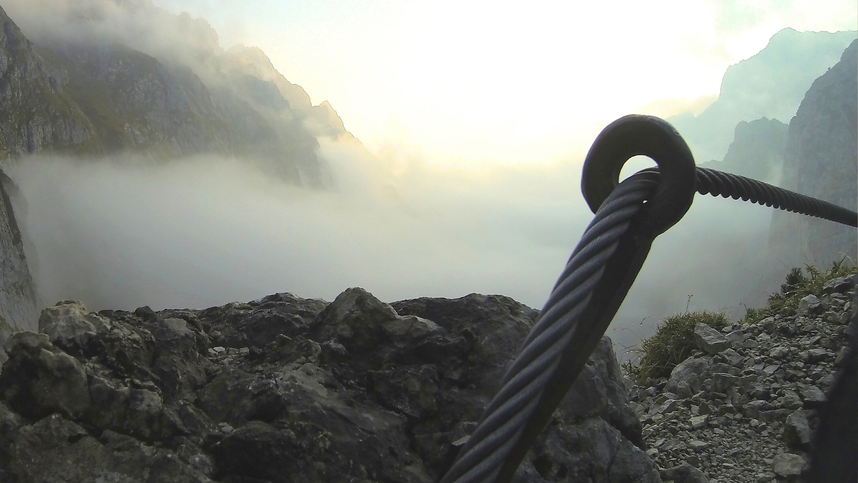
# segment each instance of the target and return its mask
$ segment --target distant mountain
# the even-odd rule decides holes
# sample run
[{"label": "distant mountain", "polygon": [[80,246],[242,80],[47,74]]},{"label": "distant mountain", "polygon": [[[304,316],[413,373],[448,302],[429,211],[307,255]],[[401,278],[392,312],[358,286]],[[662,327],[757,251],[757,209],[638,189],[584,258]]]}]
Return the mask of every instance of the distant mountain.
[{"label": "distant mountain", "polygon": [[[858,41],[854,41],[843,53],[840,61],[812,84],[789,126],[781,185],[785,188],[855,210],[858,202],[858,109]],[[855,257],[858,252],[858,235],[856,229],[813,218],[777,211],[773,214],[769,245],[777,257],[789,267],[806,264],[827,265],[846,256]]]},{"label": "distant mountain", "polygon": [[87,0],[63,6],[53,15],[37,15],[50,5],[39,0],[20,12],[24,20],[22,30],[0,8],[0,158],[38,152],[52,152],[89,156],[131,151],[160,159],[205,153],[240,157],[259,164],[275,176],[309,186],[325,186],[329,175],[316,154],[319,137],[350,136],[328,102],[313,107],[305,90],[283,78],[260,49],[238,46],[225,51],[219,46],[216,32],[202,19],[193,19],[185,13],[175,17],[145,1],[105,1]]},{"label": "distant mountain", "polygon": [[732,141],[735,127],[741,121],[748,122],[765,117],[789,124],[812,82],[838,61],[842,52],[858,35],[856,31],[830,33],[826,32],[800,32],[787,28],[774,35],[764,49],[754,56],[728,68],[723,78],[719,98],[698,116],[687,114],[672,117],[668,119],[678,130],[689,144],[698,163],[723,159],[728,147]]}]

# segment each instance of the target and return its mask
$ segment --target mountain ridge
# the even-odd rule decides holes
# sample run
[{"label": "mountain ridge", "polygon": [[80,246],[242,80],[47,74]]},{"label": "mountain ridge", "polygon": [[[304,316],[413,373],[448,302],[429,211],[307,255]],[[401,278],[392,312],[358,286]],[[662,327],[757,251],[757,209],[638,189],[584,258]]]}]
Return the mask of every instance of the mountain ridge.
[{"label": "mountain ridge", "polygon": [[[44,151],[81,156],[106,156],[130,150],[159,160],[206,153],[240,157],[265,169],[271,175],[305,186],[323,188],[331,182],[327,164],[317,156],[318,138],[349,136],[344,124],[328,102],[313,107],[305,90],[282,77],[261,50],[238,45],[226,51],[220,48],[216,33],[204,19],[193,19],[186,13],[173,17],[148,2],[127,2],[109,3],[91,1],[78,8],[60,12],[44,25],[27,22],[37,39],[33,43],[1,8],[0,19],[5,34],[0,47],[5,65],[20,66],[25,71],[0,76],[0,91],[9,93],[0,99],[0,111],[7,114],[0,124],[5,136],[0,147],[8,158]],[[167,41],[150,38],[158,27],[169,32],[166,38],[181,42],[171,49]],[[128,29],[115,33],[108,26],[114,20]],[[24,137],[19,134],[21,125],[25,125]],[[156,26],[149,16],[163,23]],[[83,37],[81,32],[89,32],[92,37]],[[21,77],[32,81],[22,85]]]},{"label": "mountain ridge", "polygon": [[742,121],[748,122],[764,117],[776,119],[785,124],[789,123],[813,81],[838,62],[844,49],[858,36],[858,31],[830,32],[800,32],[787,27],[772,36],[765,48],[753,56],[729,67],[723,76],[718,99],[697,116],[684,114],[667,118],[683,135],[691,148],[698,163],[723,159],[731,141],[735,125]]}]

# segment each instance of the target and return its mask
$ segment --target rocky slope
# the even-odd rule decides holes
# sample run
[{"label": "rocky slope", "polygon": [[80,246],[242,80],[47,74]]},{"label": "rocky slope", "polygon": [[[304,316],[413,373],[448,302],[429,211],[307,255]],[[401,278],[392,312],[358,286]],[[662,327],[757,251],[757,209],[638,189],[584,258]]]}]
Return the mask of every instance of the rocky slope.
[{"label": "rocky slope", "polygon": [[[335,482],[339,481],[418,482],[438,481],[468,436],[538,313],[506,297],[471,295],[458,299],[420,299],[384,304],[362,289],[345,290],[332,304],[277,293],[260,300],[201,310],[150,310],[89,312],[77,302],[63,302],[42,311],[38,332],[19,332],[6,342],[10,358],[0,371],[0,481],[14,483],[37,481],[96,482]],[[659,473],[642,448],[641,426],[630,406],[610,341],[604,338],[548,427],[517,473],[516,482],[659,482]]]},{"label": "rocky slope", "polygon": [[748,122],[765,117],[788,123],[796,111],[810,85],[839,59],[843,51],[856,37],[856,32],[800,32],[787,28],[774,35],[764,49],[757,54],[728,68],[723,78],[718,100],[696,117],[689,114],[676,116],[668,119],[683,135],[691,148],[698,163],[723,159],[732,140],[735,127],[741,121]]},{"label": "rocky slope", "polygon": [[[278,73],[261,51],[238,46],[225,52],[219,45],[216,32],[202,19],[191,19],[186,13],[175,17],[147,2],[109,2],[87,1],[56,8],[44,2],[34,2],[24,19],[24,32],[0,8],[0,158],[45,151],[79,155],[112,155],[130,151],[161,159],[200,154],[236,156],[258,164],[275,176],[309,186],[323,186],[330,176],[316,154],[319,136],[338,137],[347,134],[341,121],[328,103],[312,107],[308,94]],[[124,22],[122,31],[108,31],[106,26]]]},{"label": "rocky slope", "polygon": [[[785,188],[855,210],[858,195],[858,104],[858,41],[854,41],[843,53],[840,61],[814,82],[801,104],[796,115],[790,122],[781,185]],[[803,217],[777,211],[773,213],[770,237],[770,246],[774,254],[787,266],[800,266],[804,264],[826,265],[845,256],[854,257],[858,251],[858,236],[855,229],[823,221],[815,218]]]},{"label": "rocky slope", "polygon": [[[699,351],[677,366],[670,376],[630,389],[630,397],[643,425],[643,435],[650,454],[661,468],[674,468],[661,476],[687,482],[758,482],[797,481],[806,465],[814,433],[819,425],[819,414],[838,369],[851,366],[853,379],[856,364],[854,346],[858,331],[858,300],[855,289],[856,276],[831,280],[819,296],[810,295],[803,299],[795,316],[774,316],[752,325],[730,326],[719,332],[701,323],[694,329]],[[834,421],[838,426],[853,429],[856,423],[854,399],[844,418]],[[853,462],[858,442],[841,444]],[[828,474],[812,481],[854,481],[854,475],[849,479],[837,479]],[[848,340],[854,345],[850,358],[848,354]]]}]

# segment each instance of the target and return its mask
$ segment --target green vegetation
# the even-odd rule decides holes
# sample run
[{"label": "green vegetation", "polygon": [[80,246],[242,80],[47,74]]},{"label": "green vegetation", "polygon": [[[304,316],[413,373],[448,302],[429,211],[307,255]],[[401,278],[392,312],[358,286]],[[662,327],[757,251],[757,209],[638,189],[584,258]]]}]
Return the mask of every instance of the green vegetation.
[{"label": "green vegetation", "polygon": [[858,273],[858,269],[852,264],[847,264],[847,258],[835,261],[827,271],[823,271],[813,266],[807,265],[803,271],[799,268],[794,268],[787,274],[785,283],[781,285],[780,291],[769,296],[767,306],[759,309],[747,308],[745,317],[739,322],[743,324],[754,324],[770,316],[779,315],[790,316],[795,314],[800,300],[807,295],[820,295],[826,282],[836,278]]},{"label": "green vegetation", "polygon": [[696,324],[701,322],[719,330],[729,324],[724,313],[700,312],[689,312],[669,317],[660,322],[653,336],[643,340],[639,351],[642,355],[639,367],[627,361],[623,366],[625,372],[639,384],[643,384],[649,378],[667,377],[676,365],[686,359],[696,348],[694,338],[694,328]]},{"label": "green vegetation", "polygon": [[[625,373],[638,384],[644,384],[648,378],[668,377],[675,366],[687,358],[696,348],[693,335],[694,327],[699,321],[719,330],[730,323],[723,313],[712,313],[703,311],[686,313],[670,317],[659,323],[655,335],[642,341],[641,346],[637,351],[641,356],[639,365],[629,362],[624,363],[622,367]],[[770,296],[766,307],[757,309],[748,308],[746,315],[739,323],[744,324],[754,324],[767,317],[780,314],[786,316],[794,315],[801,299],[810,294],[821,295],[825,283],[836,278],[858,273],[852,261],[845,258],[834,263],[826,272],[812,266],[806,266],[804,270],[794,267],[789,273],[779,292]]]}]

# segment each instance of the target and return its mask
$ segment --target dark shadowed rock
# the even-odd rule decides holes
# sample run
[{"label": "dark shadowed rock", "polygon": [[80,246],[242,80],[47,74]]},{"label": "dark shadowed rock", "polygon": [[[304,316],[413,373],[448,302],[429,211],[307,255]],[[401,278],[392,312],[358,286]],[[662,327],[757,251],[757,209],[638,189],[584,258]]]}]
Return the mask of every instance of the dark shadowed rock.
[{"label": "dark shadowed rock", "polygon": [[10,358],[4,366],[5,370],[0,373],[0,394],[13,410],[27,418],[40,418],[57,412],[71,419],[80,418],[91,404],[85,368],[81,362],[52,345],[46,335],[29,332],[21,332],[13,335],[6,343],[6,349]]},{"label": "dark shadowed rock", "polygon": [[710,480],[698,469],[688,464],[683,464],[678,466],[666,469],[660,472],[661,478],[666,481],[672,481],[675,483],[709,483]]},{"label": "dark shadowed rock", "polygon": [[803,410],[799,409],[787,416],[784,424],[783,435],[784,442],[791,448],[796,449],[806,449],[810,442],[811,432],[806,414]]},{"label": "dark shadowed rock", "polygon": [[[422,299],[385,304],[361,288],[348,289],[330,304],[279,294],[245,304],[230,304],[205,310],[117,311],[88,312],[79,302],[64,302],[43,312],[40,326],[51,334],[16,333],[7,348],[11,356],[0,376],[0,473],[4,481],[143,481],[194,481],[252,482],[363,481],[428,483],[441,477],[472,430],[538,313],[506,297],[473,295],[457,299]],[[641,426],[630,408],[610,340],[603,338],[568,396],[516,475],[516,482],[566,481],[570,478],[601,482],[658,481],[658,472],[641,447]]]}]

